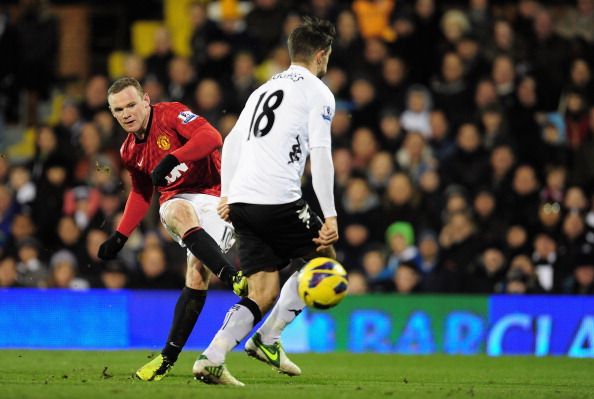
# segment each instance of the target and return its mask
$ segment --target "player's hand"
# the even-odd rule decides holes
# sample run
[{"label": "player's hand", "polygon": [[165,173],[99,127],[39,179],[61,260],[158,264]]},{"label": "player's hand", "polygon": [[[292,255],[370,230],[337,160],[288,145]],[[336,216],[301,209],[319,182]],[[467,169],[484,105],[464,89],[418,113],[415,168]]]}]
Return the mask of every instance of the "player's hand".
[{"label": "player's hand", "polygon": [[221,197],[220,200],[219,204],[217,208],[217,212],[221,219],[228,222],[230,221],[230,210],[229,206],[227,202],[227,197]]},{"label": "player's hand", "polygon": [[154,186],[164,186],[168,184],[166,177],[170,174],[172,169],[180,163],[177,158],[171,154],[165,156],[153,170],[151,173],[152,182]]},{"label": "player's hand", "polygon": [[326,218],[324,223],[319,231],[319,236],[313,239],[314,243],[318,244],[318,247],[315,249],[319,252],[329,247],[337,241],[339,237],[338,232],[337,221],[337,217],[330,217]]},{"label": "player's hand", "polygon": [[115,259],[119,251],[122,249],[128,238],[124,235],[116,231],[107,239],[107,240],[100,245],[98,252],[98,257],[103,260],[108,260]]}]

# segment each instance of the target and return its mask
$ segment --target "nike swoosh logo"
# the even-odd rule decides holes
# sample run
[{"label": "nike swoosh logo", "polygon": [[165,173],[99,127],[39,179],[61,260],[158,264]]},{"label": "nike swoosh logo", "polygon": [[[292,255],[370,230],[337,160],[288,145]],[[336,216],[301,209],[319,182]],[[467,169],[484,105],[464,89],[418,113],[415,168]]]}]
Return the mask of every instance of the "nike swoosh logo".
[{"label": "nike swoosh logo", "polygon": [[137,164],[139,166],[137,167],[142,167],[143,162],[144,158],[144,155]]},{"label": "nike swoosh logo", "polygon": [[277,362],[279,359],[279,350],[278,352],[275,348],[274,352],[270,352],[268,349],[263,346],[260,346],[260,348],[265,355],[273,362]]}]

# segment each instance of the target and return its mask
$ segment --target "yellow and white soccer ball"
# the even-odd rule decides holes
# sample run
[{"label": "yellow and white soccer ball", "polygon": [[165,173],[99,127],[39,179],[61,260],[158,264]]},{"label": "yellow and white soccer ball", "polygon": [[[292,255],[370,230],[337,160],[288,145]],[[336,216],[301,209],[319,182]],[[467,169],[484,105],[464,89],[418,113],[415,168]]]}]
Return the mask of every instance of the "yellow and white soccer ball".
[{"label": "yellow and white soccer ball", "polygon": [[319,309],[327,309],[337,305],[346,295],[348,286],[347,273],[343,266],[335,260],[329,258],[319,257],[311,260],[300,270],[298,285],[298,293],[307,306]]}]

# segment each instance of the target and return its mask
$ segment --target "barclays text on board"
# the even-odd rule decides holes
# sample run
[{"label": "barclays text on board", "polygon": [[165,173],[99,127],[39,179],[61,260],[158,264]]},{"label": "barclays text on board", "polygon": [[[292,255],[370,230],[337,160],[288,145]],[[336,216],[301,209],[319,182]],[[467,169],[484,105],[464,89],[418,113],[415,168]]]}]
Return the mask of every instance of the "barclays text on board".
[{"label": "barclays text on board", "polygon": [[[338,307],[328,312],[304,312],[284,333],[283,342],[287,350],[293,352],[313,351],[318,352],[340,351],[415,354],[443,353],[447,354],[530,355],[540,356],[553,355],[594,358],[594,298],[554,296],[414,296],[371,295],[348,298]],[[167,334],[168,322],[178,294],[173,291],[123,291],[113,292],[98,290],[77,292],[61,290],[0,289],[0,348],[104,348],[117,349],[140,348],[159,348]],[[197,327],[187,345],[191,349],[205,348],[224,317],[224,310],[237,300],[228,292],[211,292]]]}]

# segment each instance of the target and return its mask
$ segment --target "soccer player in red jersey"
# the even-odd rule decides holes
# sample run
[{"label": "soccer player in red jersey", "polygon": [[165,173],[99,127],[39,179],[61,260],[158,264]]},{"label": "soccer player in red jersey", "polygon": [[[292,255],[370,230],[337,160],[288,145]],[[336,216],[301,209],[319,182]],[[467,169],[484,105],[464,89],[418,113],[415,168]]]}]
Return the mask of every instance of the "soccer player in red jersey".
[{"label": "soccer player in red jersey", "polygon": [[192,331],[204,304],[211,271],[239,295],[244,294],[247,289],[246,279],[235,270],[223,253],[233,245],[233,226],[218,216],[217,209],[220,193],[220,173],[222,137],[219,132],[203,118],[193,113],[183,104],[175,102],[165,102],[151,105],[149,97],[136,79],[125,77],[115,81],[108,90],[109,107],[114,117],[128,134],[120,150],[122,160],[132,179],[132,187],[126,203],[123,216],[115,232],[100,246],[98,256],[106,261],[115,258],[126,242],[127,238],[138,225],[148,211],[155,186],[160,195],[160,219],[171,235],[180,245],[188,249],[188,263],[185,286],[176,304],[174,318],[166,344],[160,355],[137,371],[136,375],[139,379],[149,381],[162,379],[173,365]]}]

